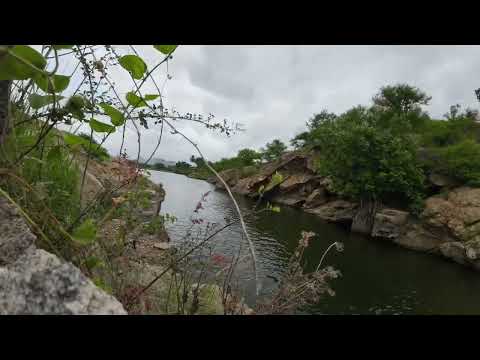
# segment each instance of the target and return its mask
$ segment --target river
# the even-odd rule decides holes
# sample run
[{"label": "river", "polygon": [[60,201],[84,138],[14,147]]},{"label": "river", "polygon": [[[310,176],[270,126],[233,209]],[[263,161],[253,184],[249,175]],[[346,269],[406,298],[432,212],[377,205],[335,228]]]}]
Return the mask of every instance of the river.
[{"label": "river", "polygon": [[[256,250],[259,266],[258,272],[263,291],[268,292],[276,283],[274,278],[278,278],[297,244],[302,230],[314,231],[317,235],[306,251],[306,266],[312,269],[319,261],[326,248],[335,241],[342,242],[345,248],[341,253],[333,249],[325,256],[324,265],[330,265],[341,271],[342,276],[330,283],[336,294],[333,298],[328,295],[317,304],[301,311],[310,314],[480,314],[480,273],[474,271],[436,256],[405,249],[391,243],[354,234],[336,225],[326,223],[315,216],[287,206],[281,206],[281,213],[267,212],[247,216],[245,221]],[[163,184],[166,194],[162,209],[163,214],[167,213],[176,217],[178,221],[167,226],[167,230],[174,244],[183,241],[186,232],[193,227],[205,227],[206,223],[225,224],[225,217],[232,219],[238,218],[231,200],[225,192],[215,190],[213,185],[201,180],[192,179],[185,176],[166,172],[150,171],[152,181]],[[219,253],[232,256],[242,246],[243,253],[247,251],[246,242],[243,238],[240,226],[238,222],[228,228],[213,240]],[[239,265],[240,281],[249,303],[253,302],[255,290],[250,262]],[[251,214],[255,203],[242,196],[235,196],[244,214]],[[209,191],[202,209],[194,213],[198,201]],[[203,220],[202,224],[192,225],[192,218]]]}]

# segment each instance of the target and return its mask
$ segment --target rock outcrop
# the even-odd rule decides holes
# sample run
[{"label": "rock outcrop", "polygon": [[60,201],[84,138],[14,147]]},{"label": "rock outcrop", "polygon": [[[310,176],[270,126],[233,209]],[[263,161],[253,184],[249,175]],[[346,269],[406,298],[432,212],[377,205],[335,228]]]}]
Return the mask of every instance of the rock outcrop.
[{"label": "rock outcrop", "polygon": [[[222,173],[233,192],[252,197],[257,197],[259,187],[268,184],[272,175],[278,171],[285,180],[265,194],[265,198],[270,201],[301,208],[305,211],[313,214],[326,221],[350,226],[351,231],[370,235],[374,238],[390,241],[410,249],[438,254],[457,262],[480,270],[480,188],[458,187],[457,183],[448,177],[437,174],[429,174],[430,188],[442,193],[429,197],[425,202],[425,209],[418,219],[402,209],[388,208],[381,204],[373,210],[343,198],[335,193],[331,179],[319,176],[315,173],[315,153],[289,152],[276,161],[261,166],[257,174],[243,178],[238,176],[239,171]],[[374,221],[367,221],[372,213]]]},{"label": "rock outcrop", "polygon": [[97,287],[72,264],[63,261],[56,256],[35,247],[35,241],[36,237],[31,233],[24,220],[14,207],[1,198],[0,203],[0,314],[127,314],[122,305],[115,299]]}]

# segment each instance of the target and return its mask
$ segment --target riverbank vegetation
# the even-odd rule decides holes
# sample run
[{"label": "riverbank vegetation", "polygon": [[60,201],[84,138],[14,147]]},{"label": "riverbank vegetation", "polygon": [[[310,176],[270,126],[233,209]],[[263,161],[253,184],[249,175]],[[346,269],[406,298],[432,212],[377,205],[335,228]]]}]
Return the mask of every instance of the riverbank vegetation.
[{"label": "riverbank vegetation", "polygon": [[[152,74],[159,69],[166,69],[165,81],[171,79],[167,65],[176,49],[176,45],[153,45],[152,49],[159,58],[154,66],[149,67],[133,46],[121,50],[109,45],[45,45],[35,48],[23,45],[0,46],[0,193],[21,213],[38,239],[38,246],[75,265],[99,286],[119,299],[130,313],[245,313],[241,294],[234,285],[236,264],[240,261],[239,254],[217,264],[209,246],[223,230],[235,223],[241,223],[249,251],[248,261],[252,265],[258,293],[259,287],[255,252],[235,199],[230,197],[236,206],[238,219],[221,224],[204,224],[201,215],[203,197],[197,204],[191,230],[185,235],[185,242],[175,249],[170,246],[164,225],[175,217],[160,213],[164,190],[150,181],[140,166],[141,128],[147,131],[156,125],[160,130],[157,146],[149,158],[153,157],[165,133],[180,136],[199,153],[190,160],[197,165],[189,174],[200,177],[231,168],[249,168],[252,175],[258,163],[279,157],[287,147],[276,139],[260,152],[243,149],[232,159],[222,159],[210,167],[197,145],[176,128],[174,121],[187,121],[230,136],[233,128],[225,121],[215,122],[214,116],[168,111],[163,102],[162,94]],[[103,146],[113,133],[121,131],[123,140],[127,127],[137,133],[138,147],[136,153],[127,154],[123,141],[116,156],[108,154]],[[326,292],[326,282],[332,273],[318,268],[313,283],[307,282],[317,296]],[[112,67],[122,70],[121,76],[130,81],[130,89],[121,97],[111,72]],[[287,298],[298,294],[283,291],[282,302],[289,301],[288,312],[302,304]],[[147,82],[158,91],[152,94],[143,93],[142,89]],[[177,162],[176,171],[190,171],[190,164]],[[272,312],[281,313],[288,310],[271,306]],[[258,211],[278,211],[275,207],[268,206]]]}]

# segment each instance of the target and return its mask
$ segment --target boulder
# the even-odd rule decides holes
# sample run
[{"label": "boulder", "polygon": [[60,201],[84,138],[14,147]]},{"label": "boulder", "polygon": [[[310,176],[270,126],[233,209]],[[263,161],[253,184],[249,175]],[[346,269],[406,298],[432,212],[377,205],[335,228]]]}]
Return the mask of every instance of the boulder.
[{"label": "boulder", "polygon": [[122,306],[116,299],[97,287],[74,266],[45,251],[36,248],[34,242],[36,238],[30,231],[25,222],[16,209],[1,198],[0,203],[0,314],[127,314]]},{"label": "boulder", "polygon": [[283,182],[279,184],[279,190],[282,191],[290,191],[299,187],[305,184],[311,180],[314,176],[313,174],[303,173],[299,173],[301,174],[292,174],[287,177]]},{"label": "boulder", "polygon": [[438,195],[428,198],[425,203],[425,208],[421,216],[425,223],[434,228],[441,229],[462,241],[467,241],[480,234],[480,188],[461,187],[451,191],[444,195]]},{"label": "boulder", "polygon": [[431,173],[428,177],[429,182],[433,185],[440,188],[446,187],[450,187],[455,186],[457,182],[452,178],[448,176],[440,174],[435,173]]},{"label": "boulder", "polygon": [[127,314],[121,305],[116,299],[97,287],[72,264],[61,261],[58,257],[43,250],[32,248],[6,267],[0,269],[0,314],[68,314],[72,315],[87,314]]},{"label": "boulder", "polygon": [[341,223],[351,223],[355,214],[355,211],[358,205],[345,200],[336,200],[327,203],[315,208],[310,209],[306,209],[305,211],[316,215],[325,221]]},{"label": "boulder", "polygon": [[392,240],[396,239],[403,233],[405,229],[405,225],[408,221],[409,213],[404,211],[393,209],[385,208],[376,213],[373,226],[371,235],[374,237],[388,239]]},{"label": "boulder", "polygon": [[443,244],[439,247],[440,252],[443,256],[452,260],[460,264],[466,265],[480,271],[480,237],[476,237],[478,238],[465,242],[450,242]]},{"label": "boulder", "polygon": [[420,222],[412,220],[406,223],[403,233],[399,228],[401,234],[397,237],[389,237],[393,242],[404,247],[414,250],[430,252],[438,252],[439,246],[453,240],[447,234],[435,232],[434,229],[430,229]]},{"label": "boulder", "polygon": [[295,206],[293,207],[301,206],[305,200],[305,197],[304,197],[296,192],[292,192],[290,193],[284,194],[280,194],[276,196],[274,196],[271,200],[274,202],[290,206]]},{"label": "boulder", "polygon": [[327,195],[325,189],[326,188],[321,187],[314,190],[310,194],[307,198],[303,206],[305,208],[312,208],[317,207],[326,203],[327,201]]}]

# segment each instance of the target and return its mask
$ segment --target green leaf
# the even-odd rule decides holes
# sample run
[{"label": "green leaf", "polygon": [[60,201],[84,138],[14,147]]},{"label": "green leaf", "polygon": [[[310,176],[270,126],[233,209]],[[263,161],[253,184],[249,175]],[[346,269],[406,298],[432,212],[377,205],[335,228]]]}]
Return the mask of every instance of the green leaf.
[{"label": "green leaf", "polygon": [[123,114],[118,110],[110,105],[106,103],[100,103],[99,105],[110,118],[113,125],[118,126],[124,125],[123,124],[125,120]]},{"label": "green leaf", "polygon": [[153,45],[155,49],[156,49],[162,53],[166,55],[167,55],[173,52],[177,47],[177,45]]},{"label": "green leaf", "polygon": [[75,45],[52,45],[53,48],[57,50],[68,49],[74,48],[72,47]]},{"label": "green leaf", "polygon": [[280,207],[278,206],[272,206],[271,209],[271,211],[275,212],[280,213]]},{"label": "green leaf", "polygon": [[116,128],[114,126],[100,122],[92,118],[91,120],[90,118],[89,124],[92,130],[99,133],[109,133],[114,132]]},{"label": "green leaf", "polygon": [[136,95],[135,94],[134,92],[128,92],[126,95],[127,102],[135,108],[143,107],[148,106],[146,102],[143,99]]},{"label": "green leaf", "polygon": [[[46,93],[61,92],[67,88],[69,84],[70,77],[62,75],[55,75],[49,76],[42,74],[37,73],[33,77],[35,84]],[[50,84],[49,77],[53,85],[53,89],[51,82]]]},{"label": "green leaf", "polygon": [[53,95],[46,95],[44,96],[36,94],[29,94],[28,98],[30,105],[33,109],[38,109],[43,107],[54,102],[56,100],[60,100],[64,98],[62,96],[58,96],[54,97]]},{"label": "green leaf", "polygon": [[88,219],[75,229],[72,235],[72,238],[77,242],[82,245],[88,245],[94,242],[95,241],[96,233],[96,227],[92,219]]},{"label": "green leaf", "polygon": [[71,146],[75,145],[89,143],[84,138],[71,134],[65,134],[64,137],[64,141],[67,145],[71,145]]},{"label": "green leaf", "polygon": [[17,56],[17,57],[9,53],[0,54],[0,80],[24,80],[33,77],[39,71],[26,64],[17,58],[18,57],[28,62],[43,71],[47,63],[46,59],[36,50],[26,45],[15,45],[14,47],[9,49],[9,51]]},{"label": "green leaf", "polygon": [[52,162],[60,159],[62,154],[61,151],[61,146],[57,145],[50,150],[47,156],[47,160],[48,162]]},{"label": "green leaf", "polygon": [[147,94],[146,96],[145,94],[143,98],[147,101],[153,100],[159,97],[159,95],[157,94]]},{"label": "green leaf", "polygon": [[142,79],[143,75],[147,69],[147,66],[143,60],[139,57],[135,55],[125,55],[119,59],[119,62],[122,67],[128,71],[129,71],[133,78],[138,79]]}]

